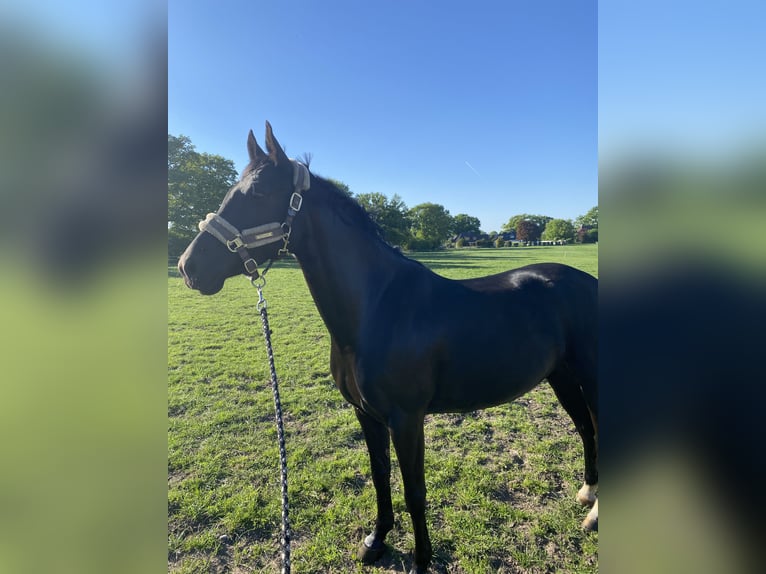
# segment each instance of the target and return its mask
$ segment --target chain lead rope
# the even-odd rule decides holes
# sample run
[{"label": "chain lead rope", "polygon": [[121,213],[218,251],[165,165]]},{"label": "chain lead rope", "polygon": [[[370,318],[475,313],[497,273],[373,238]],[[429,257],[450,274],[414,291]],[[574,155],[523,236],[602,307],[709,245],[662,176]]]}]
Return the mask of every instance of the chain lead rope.
[{"label": "chain lead rope", "polygon": [[291,532],[289,520],[287,464],[281,403],[278,388],[278,382],[274,362],[274,358],[271,341],[271,332],[269,326],[266,303],[262,290],[265,283],[265,279],[260,283],[252,282],[258,291],[259,298],[257,308],[261,316],[269,364],[275,411],[278,438],[280,461],[282,509],[282,535],[281,539],[282,553],[282,574],[290,574],[291,570],[290,552],[291,548]]}]

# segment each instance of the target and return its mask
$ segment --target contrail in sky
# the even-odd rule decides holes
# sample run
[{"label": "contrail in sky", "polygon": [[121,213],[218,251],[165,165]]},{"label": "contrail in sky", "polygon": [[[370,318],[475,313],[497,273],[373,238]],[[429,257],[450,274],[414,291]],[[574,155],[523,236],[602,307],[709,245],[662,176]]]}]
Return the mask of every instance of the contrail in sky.
[{"label": "contrail in sky", "polygon": [[466,160],[465,163],[477,176],[481,177],[478,171]]}]

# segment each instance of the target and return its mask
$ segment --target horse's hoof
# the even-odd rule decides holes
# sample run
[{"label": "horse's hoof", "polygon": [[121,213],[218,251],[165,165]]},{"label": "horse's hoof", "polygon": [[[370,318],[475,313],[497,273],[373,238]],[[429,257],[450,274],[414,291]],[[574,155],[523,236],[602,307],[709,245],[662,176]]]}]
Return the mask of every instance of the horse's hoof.
[{"label": "horse's hoof", "polygon": [[361,561],[363,564],[370,565],[374,563],[381,558],[385,551],[385,544],[380,541],[376,541],[373,535],[371,534],[361,543],[357,555],[357,559]]},{"label": "horse's hoof", "polygon": [[593,531],[598,531],[598,501],[597,499],[594,505],[582,523],[582,527],[586,532]]},{"label": "horse's hoof", "polygon": [[590,517],[586,517],[582,523],[582,529],[586,532],[592,532],[590,531],[597,532],[598,530],[598,518],[592,519]]}]

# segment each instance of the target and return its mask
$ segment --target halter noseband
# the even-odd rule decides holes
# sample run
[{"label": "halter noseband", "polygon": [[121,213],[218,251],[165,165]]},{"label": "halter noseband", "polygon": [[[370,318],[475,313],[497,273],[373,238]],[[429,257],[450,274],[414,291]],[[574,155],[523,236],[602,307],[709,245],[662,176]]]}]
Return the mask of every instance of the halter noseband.
[{"label": "halter noseband", "polygon": [[240,231],[217,213],[210,213],[198,225],[200,231],[206,231],[224,244],[230,251],[238,253],[244,264],[245,274],[254,279],[259,277],[258,265],[254,258],[248,253],[248,248],[254,248],[273,243],[283,241],[284,245],[279,251],[279,255],[288,253],[287,249],[291,232],[293,219],[301,209],[303,200],[301,193],[308,190],[310,186],[310,175],[307,167],[298,161],[291,159],[294,170],[293,181],[294,191],[290,199],[285,221],[281,223],[275,222],[268,223]]}]

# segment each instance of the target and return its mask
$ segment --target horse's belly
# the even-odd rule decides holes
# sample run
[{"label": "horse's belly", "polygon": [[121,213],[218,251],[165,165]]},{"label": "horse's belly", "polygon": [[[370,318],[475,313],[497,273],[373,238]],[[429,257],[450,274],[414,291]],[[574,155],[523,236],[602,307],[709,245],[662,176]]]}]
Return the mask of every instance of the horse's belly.
[{"label": "horse's belly", "polygon": [[466,363],[454,360],[445,362],[437,377],[434,395],[428,407],[428,412],[466,412],[510,402],[528,392],[540,383],[553,369],[558,358],[552,346],[549,351],[517,358],[506,353],[504,360],[482,361],[481,355]]},{"label": "horse's belly", "polygon": [[439,389],[430,403],[427,410],[431,413],[450,412],[467,412],[507,403],[525,394],[539,384],[543,377],[526,381],[521,384],[509,385],[497,385],[489,384],[485,381],[475,381],[467,380],[465,385],[461,385],[459,388]]}]

